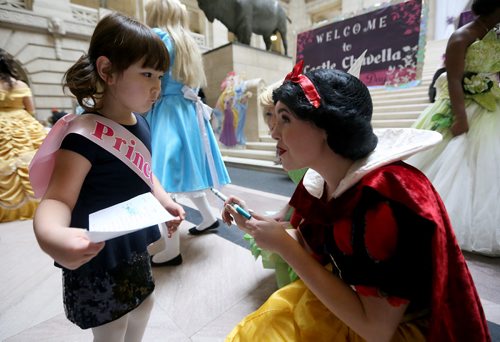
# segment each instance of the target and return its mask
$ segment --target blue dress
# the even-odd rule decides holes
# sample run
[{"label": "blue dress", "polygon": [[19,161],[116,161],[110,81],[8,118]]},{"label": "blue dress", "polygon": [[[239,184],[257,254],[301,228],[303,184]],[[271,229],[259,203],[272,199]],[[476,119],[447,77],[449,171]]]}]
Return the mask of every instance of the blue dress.
[{"label": "blue dress", "polygon": [[196,103],[184,97],[182,89],[184,85],[173,78],[171,70],[175,59],[175,48],[169,34],[155,27],[153,30],[162,40],[165,44],[169,53],[171,67],[162,80],[162,93],[160,98],[147,114],[146,118],[151,127],[152,137],[152,152],[153,171],[167,192],[175,193],[197,191],[230,183],[230,179],[223,160],[209,120],[205,116],[201,119],[203,127],[199,126],[199,117],[196,110]]}]

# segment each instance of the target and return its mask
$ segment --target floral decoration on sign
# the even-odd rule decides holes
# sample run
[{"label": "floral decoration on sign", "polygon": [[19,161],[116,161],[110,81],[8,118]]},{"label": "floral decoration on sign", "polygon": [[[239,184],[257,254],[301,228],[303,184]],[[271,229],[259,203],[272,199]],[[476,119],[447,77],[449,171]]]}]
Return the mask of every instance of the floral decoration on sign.
[{"label": "floral decoration on sign", "polygon": [[394,86],[408,83],[415,80],[417,71],[417,61],[415,57],[419,50],[419,46],[417,45],[415,46],[407,46],[403,47],[403,51],[406,55],[401,59],[399,64],[389,66],[386,75],[386,79],[385,86]]},{"label": "floral decoration on sign", "polygon": [[304,59],[304,57],[303,52],[306,45],[312,43],[314,38],[314,34],[313,31],[307,31],[309,32],[304,32],[299,34],[297,37],[297,55],[296,60],[300,60]]},{"label": "floral decoration on sign", "polygon": [[421,11],[421,3],[414,1],[406,1],[408,2],[403,2],[396,6],[394,6],[394,9],[391,13],[391,19],[394,21],[399,21],[404,24],[406,28],[403,34],[405,35],[409,35],[416,32],[419,32],[420,28],[420,22],[419,22]]}]

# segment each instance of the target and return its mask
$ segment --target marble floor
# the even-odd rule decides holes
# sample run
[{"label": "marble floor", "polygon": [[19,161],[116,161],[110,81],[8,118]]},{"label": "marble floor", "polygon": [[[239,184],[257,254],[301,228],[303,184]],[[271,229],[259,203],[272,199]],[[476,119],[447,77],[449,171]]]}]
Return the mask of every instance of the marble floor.
[{"label": "marble floor", "polygon": [[[248,250],[213,233],[193,237],[186,232],[193,224],[186,221],[181,225],[181,246],[184,262],[180,266],[154,269],[157,287],[155,293],[156,303],[143,341],[198,341],[203,342],[222,341],[226,335],[244,316],[258,307],[276,288],[274,272],[262,268],[260,260],[255,261]],[[33,234],[31,221],[17,221],[0,224],[0,257],[2,261],[0,268],[0,341],[12,342],[17,341],[91,341],[91,331],[80,329],[65,319],[62,303],[60,270],[52,266],[52,260],[39,249]],[[468,263],[483,303],[487,320],[500,325],[500,260],[471,255],[467,255]],[[259,212],[277,210],[286,203],[287,197],[228,184],[223,191],[227,194],[234,194],[244,198],[250,207]],[[211,195],[210,199],[214,212],[220,212],[220,202]],[[217,229],[236,229],[224,226]],[[192,205],[181,200],[181,204]]]}]

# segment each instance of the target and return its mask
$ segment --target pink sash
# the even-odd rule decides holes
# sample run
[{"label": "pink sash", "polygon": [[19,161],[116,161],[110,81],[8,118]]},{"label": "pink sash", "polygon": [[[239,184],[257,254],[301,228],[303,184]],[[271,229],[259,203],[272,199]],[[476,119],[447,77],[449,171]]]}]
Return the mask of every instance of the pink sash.
[{"label": "pink sash", "polygon": [[55,160],[55,153],[60,147],[65,136],[70,133],[77,133],[92,141],[112,154],[120,160],[137,174],[149,187],[153,188],[153,176],[151,166],[151,154],[144,144],[124,127],[111,120],[101,116],[93,114],[78,115],[74,114],[68,114],[58,120],[52,128],[32,160],[29,167],[29,178],[35,194],[35,197],[40,198],[45,194],[54,168]]}]

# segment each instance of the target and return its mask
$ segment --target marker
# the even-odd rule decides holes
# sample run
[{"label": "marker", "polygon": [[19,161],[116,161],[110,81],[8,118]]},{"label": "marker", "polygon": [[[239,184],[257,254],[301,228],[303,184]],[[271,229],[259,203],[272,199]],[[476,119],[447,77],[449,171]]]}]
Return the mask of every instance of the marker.
[{"label": "marker", "polygon": [[[249,219],[252,217],[250,213],[249,213],[237,204],[235,203],[231,204],[230,204],[238,213],[247,219]],[[211,191],[220,199],[225,202],[226,202],[228,198],[223,194],[219,191],[213,188],[211,188]]]}]

